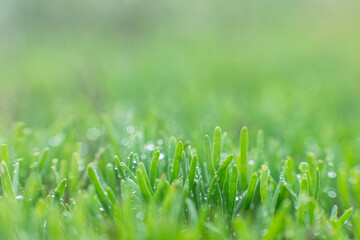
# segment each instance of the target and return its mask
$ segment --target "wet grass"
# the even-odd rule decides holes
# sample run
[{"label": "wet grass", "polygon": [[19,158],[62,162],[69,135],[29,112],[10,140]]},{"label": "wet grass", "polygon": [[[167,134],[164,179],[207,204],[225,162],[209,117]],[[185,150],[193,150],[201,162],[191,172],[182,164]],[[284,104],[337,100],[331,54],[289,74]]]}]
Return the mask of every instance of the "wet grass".
[{"label": "wet grass", "polygon": [[[331,170],[331,162],[325,162],[310,153],[303,162],[296,164],[292,158],[267,160],[266,139],[260,130],[257,136],[255,147],[250,144],[247,127],[241,129],[239,148],[228,148],[227,133],[223,133],[219,127],[215,128],[212,141],[208,136],[194,145],[184,139],[185,144],[174,137],[140,147],[141,151],[127,153],[121,149],[114,149],[110,142],[105,149],[100,148],[92,160],[83,156],[84,146],[67,140],[53,148],[46,148],[40,152],[33,152],[24,145],[24,125],[15,125],[13,130],[21,134],[15,137],[9,145],[2,145],[1,181],[1,218],[0,233],[4,239],[26,239],[43,238],[72,239],[77,238],[100,239],[219,239],[248,238],[279,239],[333,239],[358,238],[360,230],[357,224],[360,215],[356,207],[360,206],[358,185],[360,180],[357,167],[348,166],[344,168]],[[281,166],[277,171],[272,172],[268,165]],[[68,152],[68,156],[62,155],[56,155],[60,152]],[[134,138],[132,145],[137,145],[138,138]],[[31,135],[26,138],[31,141]]]}]

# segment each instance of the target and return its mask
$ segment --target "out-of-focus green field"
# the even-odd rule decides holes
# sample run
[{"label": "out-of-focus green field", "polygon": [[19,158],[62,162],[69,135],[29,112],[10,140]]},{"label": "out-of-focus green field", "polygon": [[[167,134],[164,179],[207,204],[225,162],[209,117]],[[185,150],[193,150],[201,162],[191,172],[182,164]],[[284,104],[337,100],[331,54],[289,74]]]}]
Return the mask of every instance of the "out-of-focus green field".
[{"label": "out-of-focus green field", "polygon": [[[173,136],[193,146],[193,151],[201,156],[203,149],[203,136],[210,133],[219,125],[227,134],[223,141],[223,154],[239,154],[239,134],[242,127],[247,126],[249,130],[250,159],[256,155],[256,134],[261,128],[265,136],[265,157],[259,164],[267,163],[276,181],[282,169],[283,159],[292,155],[297,173],[299,163],[305,161],[308,152],[312,152],[317,160],[332,160],[330,168],[356,172],[360,159],[360,10],[357,1],[250,1],[179,1],[108,1],[3,1],[0,5],[0,144],[6,144],[10,155],[9,169],[12,173],[19,158],[26,160],[35,153],[49,146],[49,159],[70,159],[77,142],[81,142],[82,172],[101,147],[105,148],[106,159],[98,174],[106,176],[105,167],[116,153],[125,159],[132,150],[140,155],[149,144],[160,145]],[[337,204],[342,211],[351,206],[358,207],[356,200],[343,200],[336,179],[322,186],[324,197],[320,204],[329,216],[332,205]],[[46,176],[41,175],[44,180],[41,198],[45,198],[55,186]],[[24,175],[20,174],[19,191],[24,188],[31,171],[24,168]],[[16,131],[21,131],[24,147],[19,151]],[[339,197],[325,197],[329,190],[337,192]],[[85,191],[89,184],[85,182],[78,190]],[[1,234],[6,234],[4,225],[0,225]],[[353,237],[352,223],[347,232]],[[351,184],[352,179],[345,177],[345,182]],[[60,176],[69,177],[65,170]],[[69,201],[72,192],[66,192]],[[20,126],[17,122],[25,122],[24,127]],[[97,233],[106,232],[110,234],[102,228]],[[34,199],[33,206],[39,205]]]}]

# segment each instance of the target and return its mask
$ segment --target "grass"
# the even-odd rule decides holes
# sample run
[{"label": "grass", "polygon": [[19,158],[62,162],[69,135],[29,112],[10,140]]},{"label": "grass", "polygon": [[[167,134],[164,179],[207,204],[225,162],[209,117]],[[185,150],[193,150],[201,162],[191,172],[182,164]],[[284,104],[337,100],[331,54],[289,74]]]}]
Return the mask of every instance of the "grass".
[{"label": "grass", "polygon": [[[229,151],[222,151],[227,148],[226,133],[222,133],[220,127],[215,127],[212,142],[207,134],[200,147],[195,149],[190,143],[184,144],[173,137],[155,146],[144,147],[142,152],[136,153],[130,152],[128,156],[120,149],[113,149],[112,143],[105,149],[100,149],[93,159],[82,158],[82,145],[64,141],[57,147],[57,151],[69,151],[69,158],[56,159],[56,149],[46,148],[40,153],[31,151],[25,147],[22,151],[31,158],[21,158],[17,149],[23,148],[24,135],[15,136],[11,145],[2,145],[1,182],[1,237],[8,239],[26,239],[43,238],[72,239],[76,238],[99,239],[184,239],[252,238],[275,239],[315,239],[322,238],[331,239],[358,238],[360,230],[357,224],[360,212],[352,207],[359,207],[358,175],[349,183],[345,180],[358,168],[352,167],[329,172],[330,166],[309,153],[306,161],[300,163],[298,168],[290,157],[285,160],[275,159],[270,163],[263,148],[266,141],[261,130],[257,135],[256,146],[249,146],[248,128],[243,127],[240,136],[240,148],[233,148]],[[269,164],[282,166],[280,172],[270,171]],[[14,128],[14,132],[23,132],[25,128],[18,123]],[[338,182],[338,190],[329,191],[334,183],[334,174]],[[16,129],[21,126],[23,130]]]},{"label": "grass", "polygon": [[111,1],[107,2],[90,1],[85,4],[80,1],[62,2],[33,0],[30,5],[20,0],[5,1],[0,4],[0,183],[0,239],[360,239],[360,146],[359,69],[360,41],[358,4],[335,1],[309,1],[295,2],[279,0],[275,3],[238,1],[178,2]]}]

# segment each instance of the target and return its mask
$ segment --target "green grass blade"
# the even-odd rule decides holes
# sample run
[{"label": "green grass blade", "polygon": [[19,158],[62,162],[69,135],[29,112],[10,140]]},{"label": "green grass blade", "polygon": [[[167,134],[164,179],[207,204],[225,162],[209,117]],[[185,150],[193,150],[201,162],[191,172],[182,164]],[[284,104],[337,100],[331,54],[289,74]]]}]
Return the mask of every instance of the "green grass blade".
[{"label": "green grass blade", "polygon": [[150,191],[146,183],[146,181],[143,175],[141,170],[139,169],[136,170],[136,174],[138,181],[138,185],[142,194],[142,195],[145,200],[145,201],[150,202],[152,198]]},{"label": "green grass blade", "polygon": [[126,177],[131,179],[136,182],[137,181],[135,176],[133,172],[128,168],[124,162],[120,162],[120,166]]},{"label": "green grass blade", "polygon": [[[252,174],[250,180],[247,191],[246,196],[245,202],[244,209],[248,210],[250,207],[253,199],[257,184],[258,180],[258,175],[256,172]],[[266,187],[266,183],[263,179],[262,181],[264,181],[263,185],[265,184]],[[265,193],[264,197],[265,199],[266,197],[265,195],[268,193]],[[265,191],[265,189],[262,190]],[[266,174],[265,172],[264,174]]]},{"label": "green grass blade", "polygon": [[172,172],[170,180],[170,184],[171,183],[179,177],[180,169],[181,162],[183,154],[183,144],[180,140],[177,144],[176,148],[175,153],[173,164]]},{"label": "green grass blade", "polygon": [[189,225],[192,226],[196,226],[198,221],[197,212],[196,208],[192,200],[188,198],[185,201],[188,212]]},{"label": "green grass blade", "polygon": [[49,151],[49,148],[45,148],[43,151],[39,160],[39,167],[40,171],[43,170],[44,166],[45,166]]},{"label": "green grass blade", "polygon": [[160,155],[160,151],[156,151],[153,156],[151,163],[150,170],[150,183],[153,190],[155,182],[157,171],[158,163]]},{"label": "green grass blade", "polygon": [[0,167],[1,173],[1,179],[3,190],[5,196],[11,199],[15,199],[15,194],[13,186],[11,180],[8,168],[6,162],[3,160],[1,163]]},{"label": "green grass blade", "polygon": [[61,180],[61,181],[56,188],[56,190],[58,190],[60,198],[61,197],[62,197],[65,191],[65,189],[67,185],[67,179],[65,178]]},{"label": "green grass blade", "polygon": [[88,165],[88,174],[90,181],[94,187],[97,195],[101,204],[103,207],[106,213],[110,215],[112,214],[111,210],[111,206],[108,198],[101,184],[98,176],[96,172],[95,168],[92,163]]},{"label": "green grass blade", "polygon": [[279,211],[275,216],[269,228],[267,233],[264,237],[263,239],[265,240],[269,240],[278,239],[281,234],[282,234],[286,224],[286,220],[285,217],[288,212],[289,212],[291,205],[290,201],[284,201],[281,206]]},{"label": "green grass blade", "polygon": [[204,151],[206,162],[207,170],[209,174],[210,179],[214,177],[215,174],[214,165],[212,161],[211,147],[211,143],[210,138],[208,135],[205,135],[204,142]]},{"label": "green grass blade", "polygon": [[230,185],[229,202],[229,206],[231,215],[234,209],[236,196],[237,191],[237,187],[238,177],[237,178],[238,173],[238,169],[236,163],[232,168],[230,179]]},{"label": "green grass blade", "polygon": [[150,186],[150,181],[146,170],[144,164],[141,162],[140,164],[139,162],[138,169],[140,169],[146,185],[148,189],[151,194],[152,195],[153,195],[153,191],[151,185]]},{"label": "green grass blade", "polygon": [[241,132],[240,139],[240,159],[239,166],[241,182],[241,186],[243,190],[247,188],[247,162],[248,156],[247,158],[248,152],[248,131],[246,127],[243,127]]},{"label": "green grass blade", "polygon": [[259,130],[257,133],[257,138],[256,147],[257,155],[256,160],[255,162],[257,166],[261,163],[263,159],[262,160],[264,148],[264,135],[262,130]]},{"label": "green grass blade", "polygon": [[9,160],[8,153],[7,145],[6,144],[2,144],[1,146],[2,152],[2,160],[4,160],[7,165],[9,164]]},{"label": "green grass blade", "polygon": [[216,127],[214,131],[214,138],[213,153],[212,157],[214,158],[212,160],[215,170],[218,169],[220,161],[221,153],[222,142],[221,135],[222,135],[220,127]]},{"label": "green grass blade", "polygon": [[191,188],[193,185],[195,177],[197,164],[198,158],[196,154],[195,153],[192,157],[190,167],[188,178],[189,180],[189,187]]},{"label": "green grass blade", "polygon": [[319,168],[317,168],[315,174],[314,192],[313,195],[316,200],[319,200],[320,183],[320,172]]},{"label": "green grass blade", "polygon": [[216,171],[216,175],[220,178],[218,179],[222,179],[224,176],[226,169],[229,165],[232,162],[233,158],[234,155],[232,154],[230,155],[229,155],[221,165],[220,168]]},{"label": "green grass blade", "polygon": [[338,219],[337,224],[337,225],[340,229],[347,221],[350,217],[353,211],[353,207],[350,208],[344,212],[342,216]]},{"label": "green grass blade", "polygon": [[260,184],[260,192],[261,200],[262,204],[265,209],[268,209],[269,205],[268,203],[269,187],[268,183],[269,181],[269,174],[268,167],[267,165],[263,165],[261,169]]},{"label": "green grass blade", "polygon": [[76,191],[78,187],[79,171],[79,154],[80,153],[76,152],[72,154],[71,165],[69,176],[69,187],[71,195],[73,195]]},{"label": "green grass blade", "polygon": [[121,162],[119,157],[116,154],[114,157],[115,169],[117,172],[119,177],[123,180],[127,179],[126,178],[121,166]]},{"label": "green grass blade", "polygon": [[343,205],[344,208],[348,208],[350,204],[350,198],[349,194],[350,192],[347,181],[348,177],[347,178],[347,173],[344,169],[340,169],[338,172],[338,187],[339,195],[342,201]]}]

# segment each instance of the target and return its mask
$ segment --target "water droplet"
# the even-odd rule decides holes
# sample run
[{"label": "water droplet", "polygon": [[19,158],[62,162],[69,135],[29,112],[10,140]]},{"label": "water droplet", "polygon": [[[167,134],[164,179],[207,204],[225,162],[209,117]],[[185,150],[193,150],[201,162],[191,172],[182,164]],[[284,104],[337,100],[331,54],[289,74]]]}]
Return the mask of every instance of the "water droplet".
[{"label": "water droplet", "polygon": [[99,139],[99,137],[101,133],[99,129],[95,127],[91,127],[93,128],[89,128],[86,133],[86,135],[89,140],[96,140],[98,137]]},{"label": "water droplet", "polygon": [[144,218],[144,213],[142,212],[140,212],[136,214],[136,218],[140,220],[143,220]]},{"label": "water droplet", "polygon": [[146,159],[146,154],[141,154],[141,159],[144,159],[142,160]]},{"label": "water droplet", "polygon": [[159,159],[164,159],[165,155],[164,153],[160,153]]},{"label": "water droplet", "polygon": [[327,193],[330,198],[336,198],[337,194],[333,191],[328,191],[328,193]]},{"label": "water droplet", "polygon": [[121,144],[124,146],[129,146],[130,142],[130,140],[126,138],[122,138],[124,139],[121,139]]},{"label": "water droplet", "polygon": [[302,162],[299,164],[299,168],[301,172],[308,172],[310,168],[308,163],[304,162]]},{"label": "water droplet", "polygon": [[163,143],[163,139],[159,139],[157,142],[158,145],[162,145]]},{"label": "water droplet", "polygon": [[17,201],[19,199],[23,199],[25,198],[21,195],[17,196],[16,197]]},{"label": "water droplet", "polygon": [[131,125],[129,126],[128,126],[126,130],[128,134],[132,134],[135,133],[135,127]]},{"label": "water droplet", "polygon": [[155,149],[155,145],[153,144],[148,144],[147,143],[146,148],[148,151],[153,151]]},{"label": "water droplet", "polygon": [[65,136],[63,133],[60,133],[54,136],[49,138],[48,142],[50,146],[54,146],[52,147],[60,145],[60,143],[64,140]]},{"label": "water droplet", "polygon": [[327,172],[329,173],[327,174],[329,178],[336,178],[336,173],[333,171],[329,171],[331,172]]},{"label": "water droplet", "polygon": [[248,163],[248,164],[252,166],[253,164],[254,166],[254,161],[253,160],[249,160]]}]

